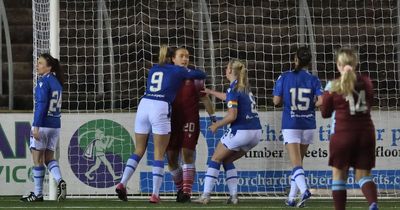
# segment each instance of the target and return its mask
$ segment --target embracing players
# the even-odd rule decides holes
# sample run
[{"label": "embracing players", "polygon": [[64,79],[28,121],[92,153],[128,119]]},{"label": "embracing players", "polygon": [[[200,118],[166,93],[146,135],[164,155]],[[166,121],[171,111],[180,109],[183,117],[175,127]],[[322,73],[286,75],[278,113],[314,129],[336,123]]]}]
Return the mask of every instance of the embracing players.
[{"label": "embracing players", "polygon": [[355,71],[358,61],[356,53],[350,49],[342,48],[337,52],[336,59],[337,68],[341,76],[337,79],[333,81],[329,91],[326,91],[323,96],[323,103],[321,109],[321,113],[324,118],[330,118],[335,111],[335,121],[334,132],[331,136],[329,148],[329,164],[332,168],[333,181],[332,182],[332,193],[336,210],[344,210],[346,206],[347,193],[346,192],[346,183],[349,167],[355,168],[355,177],[358,182],[361,189],[369,204],[369,209],[374,210],[378,209],[377,200],[377,191],[376,186],[371,177],[371,170],[375,165],[375,129],[370,114],[371,107],[373,102],[373,88],[371,80],[367,76],[357,75]]},{"label": "embracing players", "polygon": [[[168,166],[178,191],[176,202],[189,202],[191,197],[193,183],[195,176],[195,150],[200,132],[199,111],[199,100],[202,101],[210,117],[211,121],[215,121],[214,111],[209,97],[205,94],[200,92],[204,87],[204,80],[197,80],[189,79],[184,81],[182,86],[178,92],[176,98],[172,104],[171,129],[171,138],[167,150]],[[189,51],[183,47],[175,49],[175,57],[172,58],[172,62],[176,65],[186,67],[193,70],[193,67],[189,67]],[[182,168],[179,161],[180,156],[183,163]]]},{"label": "embracing players", "polygon": [[127,195],[126,186],[128,181],[133,174],[146,150],[149,132],[153,133],[154,146],[153,175],[153,192],[150,198],[151,203],[160,203],[159,191],[164,177],[164,156],[169,143],[171,128],[171,104],[174,100],[176,95],[184,80],[189,79],[205,79],[206,75],[203,71],[191,70],[184,67],[173,65],[172,62],[176,55],[176,49],[169,48],[165,46],[161,46],[159,56],[159,64],[155,64],[150,70],[147,81],[145,94],[139,104],[135,121],[135,135],[136,145],[134,154],[128,160],[120,183],[117,185],[116,190],[119,198],[124,201],[127,201]]}]

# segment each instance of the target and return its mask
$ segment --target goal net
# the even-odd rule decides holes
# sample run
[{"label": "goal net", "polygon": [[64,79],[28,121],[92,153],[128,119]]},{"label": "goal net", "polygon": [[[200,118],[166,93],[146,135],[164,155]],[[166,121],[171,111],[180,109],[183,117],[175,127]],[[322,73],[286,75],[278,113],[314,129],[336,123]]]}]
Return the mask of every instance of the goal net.
[{"label": "goal net", "polygon": [[[281,73],[292,66],[297,46],[308,45],[313,53],[311,72],[319,77],[323,84],[338,76],[334,60],[335,50],[341,47],[352,47],[360,54],[359,72],[370,75],[374,84],[375,100],[373,116],[377,132],[377,167],[373,173],[381,196],[397,196],[399,185],[398,173],[400,152],[398,147],[400,136],[399,108],[400,88],[400,49],[399,14],[397,2],[389,0],[375,1],[341,1],[329,0],[299,1],[283,0],[253,1],[235,0],[161,1],[139,0],[60,0],[60,46],[49,46],[49,18],[48,0],[33,0],[34,52],[34,63],[39,54],[53,47],[60,47],[60,60],[65,73],[63,100],[63,128],[60,158],[66,178],[74,187],[69,189],[70,195],[102,195],[113,196],[115,184],[119,181],[124,166],[134,148],[133,123],[138,103],[145,90],[147,71],[157,61],[159,46],[163,44],[186,47],[189,51],[191,64],[208,72],[207,87],[225,92],[229,84],[225,77],[225,66],[230,59],[239,58],[246,63],[252,91],[255,96],[263,127],[263,141],[236,163],[239,174],[239,193],[256,197],[267,196],[284,196],[288,187],[291,170],[288,157],[283,145],[280,130],[281,110],[272,106],[272,91],[274,82]],[[331,173],[327,163],[331,120],[323,120],[317,112],[317,126],[314,142],[306,156],[304,165],[308,184],[316,195],[327,196],[331,187]],[[201,135],[197,149],[195,192],[203,189],[206,166],[223,131],[213,135],[207,129],[209,122],[201,109]],[[151,163],[153,145],[150,137],[148,150],[128,186],[128,193],[138,195],[148,195],[152,189]],[[170,175],[166,173],[161,195],[170,195],[176,190]],[[215,190],[218,195],[226,195],[227,189],[222,170]],[[350,172],[348,183],[349,194],[356,196],[358,185]],[[224,103],[215,98],[215,105],[219,117],[224,116]]]}]

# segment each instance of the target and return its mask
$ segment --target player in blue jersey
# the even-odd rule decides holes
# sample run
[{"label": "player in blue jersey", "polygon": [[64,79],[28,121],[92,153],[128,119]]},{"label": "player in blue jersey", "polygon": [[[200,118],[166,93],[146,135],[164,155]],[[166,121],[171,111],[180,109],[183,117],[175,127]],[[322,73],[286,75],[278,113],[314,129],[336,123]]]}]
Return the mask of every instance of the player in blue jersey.
[{"label": "player in blue jersey", "polygon": [[[316,126],[315,113],[315,107],[322,104],[322,95],[323,93],[319,79],[315,76],[309,73],[306,68],[310,63],[312,57],[309,48],[302,47],[297,50],[295,57],[295,69],[283,73],[278,79],[275,84],[273,92],[273,101],[275,105],[280,105],[283,101],[282,128],[282,132],[284,140],[289,156],[293,168],[291,176],[291,187],[289,195],[285,205],[292,206],[303,207],[306,200],[312,196],[308,188],[305,179],[303,167],[303,159],[307,151],[308,147],[312,142]],[[296,201],[298,190],[300,190],[301,194],[299,201]]]},{"label": "player in blue jersey", "polygon": [[21,201],[28,202],[34,202],[43,201],[43,196],[42,192],[43,188],[43,182],[45,174],[45,165],[58,184],[57,199],[60,201],[66,199],[66,183],[62,178],[58,162],[54,157],[54,153],[59,140],[60,131],[61,103],[63,77],[58,60],[54,58],[49,54],[42,54],[37,61],[37,73],[39,76],[35,89],[35,94],[34,115],[32,131],[30,139],[30,148],[34,164],[32,171],[35,186],[35,190],[28,195],[21,198]]},{"label": "player in blue jersey", "polygon": [[244,155],[252,148],[258,144],[261,138],[262,132],[259,117],[256,109],[256,105],[254,97],[250,91],[247,76],[247,71],[244,64],[238,60],[230,61],[226,69],[226,77],[230,82],[230,86],[226,93],[222,93],[207,89],[205,89],[205,93],[214,95],[218,98],[227,102],[228,112],[223,119],[212,124],[209,128],[214,134],[218,128],[230,124],[230,127],[218,144],[211,159],[208,164],[208,168],[204,180],[204,190],[201,196],[193,202],[205,204],[210,203],[210,195],[218,177],[221,163],[223,163],[226,173],[227,182],[230,192],[230,196],[227,203],[238,204],[237,191],[238,177],[237,172],[233,164],[234,161],[240,158]]},{"label": "player in blue jersey", "polygon": [[150,198],[150,203],[160,203],[159,190],[162,183],[164,172],[164,157],[166,149],[169,143],[171,128],[171,104],[174,100],[178,90],[186,79],[205,79],[206,75],[204,72],[190,69],[172,64],[172,60],[176,55],[177,51],[185,48],[169,48],[163,45],[160,49],[159,60],[159,64],[156,64],[151,68],[148,76],[145,94],[139,104],[135,121],[135,139],[136,141],[134,154],[128,160],[121,181],[116,188],[117,195],[122,201],[127,201],[127,195],[126,186],[128,181],[133,174],[140,160],[146,151],[148,136],[151,130],[153,134],[154,146],[153,177],[153,192]]}]

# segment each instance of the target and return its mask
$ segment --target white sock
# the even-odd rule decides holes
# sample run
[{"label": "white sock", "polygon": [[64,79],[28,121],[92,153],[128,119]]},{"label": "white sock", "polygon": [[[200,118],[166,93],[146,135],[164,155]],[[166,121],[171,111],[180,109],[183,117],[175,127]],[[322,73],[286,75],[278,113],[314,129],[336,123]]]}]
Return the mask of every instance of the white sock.
[{"label": "white sock", "polygon": [[209,196],[213,189],[215,185],[215,182],[218,177],[220,168],[220,163],[215,162],[210,160],[209,162],[209,166],[206,173],[204,181],[204,189],[203,196]]},{"label": "white sock", "polygon": [[187,194],[191,195],[192,191],[193,183],[194,183],[195,175],[196,171],[195,166],[194,164],[183,164],[183,192]]},{"label": "white sock", "polygon": [[49,171],[53,176],[57,183],[59,183],[62,179],[62,177],[58,162],[56,160],[52,160],[47,163],[47,167]]},{"label": "white sock", "polygon": [[37,167],[33,167],[32,172],[33,172],[33,176],[35,187],[34,192],[36,196],[38,196],[42,195],[43,189],[43,182],[45,174],[45,167],[43,166],[35,166]]},{"label": "white sock", "polygon": [[229,193],[230,191],[230,196],[235,196],[237,195],[238,181],[238,176],[237,171],[233,163],[226,163],[228,164],[223,164],[226,174],[226,184],[228,185]]},{"label": "white sock", "polygon": [[303,168],[300,166],[293,168],[293,177],[299,189],[302,194],[307,190],[307,185],[305,180],[305,176]]},{"label": "white sock", "polygon": [[293,201],[297,196],[297,195],[299,188],[298,188],[296,183],[292,175],[291,180],[291,186],[288,199],[290,200],[288,201]]},{"label": "white sock", "polygon": [[127,183],[133,174],[137,166],[140,161],[140,159],[142,158],[135,154],[133,154],[128,160],[121,179],[121,182],[124,186],[125,188],[127,185]]},{"label": "white sock", "polygon": [[153,194],[157,196],[159,195],[160,188],[163,180],[164,172],[164,161],[160,160],[154,160],[153,163],[153,167],[152,171],[153,177]]},{"label": "white sock", "polygon": [[179,166],[180,167],[176,169],[171,171],[170,172],[172,176],[172,178],[178,191],[182,189],[183,187],[183,171],[181,167]]}]

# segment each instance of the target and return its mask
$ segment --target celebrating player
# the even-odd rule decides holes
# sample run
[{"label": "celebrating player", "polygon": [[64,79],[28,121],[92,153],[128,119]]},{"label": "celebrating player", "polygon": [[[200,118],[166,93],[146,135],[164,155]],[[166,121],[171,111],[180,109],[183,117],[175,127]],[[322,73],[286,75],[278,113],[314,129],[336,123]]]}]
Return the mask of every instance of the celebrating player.
[{"label": "celebrating player", "polygon": [[[204,190],[201,196],[193,202],[204,204],[210,203],[210,195],[220,170],[221,163],[225,164],[227,179],[237,179],[237,173],[233,165],[233,162],[243,156],[248,151],[259,143],[262,132],[258,114],[256,110],[256,104],[252,93],[250,92],[247,77],[247,71],[244,64],[239,61],[235,60],[228,63],[226,70],[226,77],[230,82],[230,86],[226,94],[207,89],[203,92],[214,95],[222,100],[227,101],[228,113],[223,119],[212,124],[209,128],[214,134],[220,126],[221,127],[230,124],[230,128],[221,139],[217,146],[215,151],[211,159],[208,164],[208,168],[205,177]],[[230,197],[227,203],[231,203],[235,204],[238,202],[237,195],[237,181],[230,184],[235,186],[230,186]]]},{"label": "celebrating player", "polygon": [[170,110],[171,104],[174,100],[178,90],[185,79],[205,79],[206,76],[204,72],[195,70],[190,70],[186,68],[174,65],[171,65],[172,61],[176,56],[176,50],[164,46],[160,47],[159,64],[154,65],[150,70],[147,81],[147,85],[145,94],[139,104],[135,121],[135,133],[136,145],[134,154],[128,160],[120,183],[117,185],[116,190],[119,198],[124,201],[127,201],[127,195],[126,186],[128,181],[134,172],[140,160],[146,151],[148,135],[152,130],[154,141],[153,181],[153,192],[150,198],[150,203],[160,203],[159,190],[162,183],[164,172],[164,155],[169,142],[171,129]]},{"label": "celebrating player", "polygon": [[[185,80],[176,97],[172,105],[172,115],[171,117],[172,129],[170,141],[167,149],[168,165],[178,191],[176,202],[189,202],[190,200],[195,174],[194,154],[200,131],[199,112],[199,100],[201,100],[210,116],[211,121],[215,120],[214,112],[211,101],[207,95],[199,91],[203,88],[204,80]],[[174,64],[179,66],[188,67],[189,61],[189,53],[187,49],[183,48],[178,48],[172,60]],[[179,157],[181,153],[183,163],[182,168],[179,163]]]},{"label": "celebrating player", "polygon": [[356,53],[350,49],[343,48],[338,51],[336,59],[337,67],[341,75],[340,78],[333,81],[329,93],[327,90],[323,96],[323,103],[321,109],[321,113],[324,118],[329,118],[335,110],[335,127],[334,134],[331,136],[329,148],[330,152],[329,160],[329,164],[332,168],[333,179],[332,182],[332,193],[336,210],[343,210],[346,206],[346,183],[349,167],[355,168],[355,177],[359,184],[361,189],[369,204],[369,209],[374,210],[378,209],[377,200],[377,191],[376,186],[371,177],[371,170],[375,165],[375,133],[374,125],[371,119],[370,112],[373,101],[373,89],[371,81],[367,76],[356,75],[355,71],[358,61]]},{"label": "celebrating player", "polygon": [[[307,151],[308,147],[312,142],[314,133],[316,128],[315,111],[315,107],[322,103],[322,89],[319,79],[311,74],[306,69],[309,65],[312,57],[309,48],[302,47],[297,50],[295,57],[295,69],[290,71],[284,72],[278,79],[275,84],[273,94],[273,101],[275,105],[279,105],[283,102],[282,127],[282,132],[287,151],[293,168],[291,176],[291,186],[289,195],[285,205],[303,207],[305,201],[311,197],[311,193],[308,189],[303,168],[303,159]],[[300,201],[296,201],[298,190],[301,192]],[[314,102],[317,95],[317,100],[314,104]]]},{"label": "celebrating player", "polygon": [[37,63],[37,73],[39,76],[35,89],[35,98],[34,115],[32,131],[30,139],[30,148],[34,164],[32,171],[34,180],[35,190],[28,195],[21,198],[21,201],[28,202],[34,202],[43,201],[43,196],[42,192],[43,188],[43,182],[45,174],[45,168],[44,164],[46,164],[48,170],[52,174],[58,185],[57,196],[58,201],[66,199],[66,183],[62,178],[58,162],[54,157],[54,153],[59,140],[60,130],[61,124],[60,120],[61,114],[61,104],[63,77],[58,60],[54,58],[49,54],[45,53],[40,56]]}]

